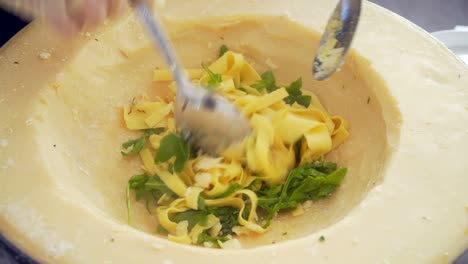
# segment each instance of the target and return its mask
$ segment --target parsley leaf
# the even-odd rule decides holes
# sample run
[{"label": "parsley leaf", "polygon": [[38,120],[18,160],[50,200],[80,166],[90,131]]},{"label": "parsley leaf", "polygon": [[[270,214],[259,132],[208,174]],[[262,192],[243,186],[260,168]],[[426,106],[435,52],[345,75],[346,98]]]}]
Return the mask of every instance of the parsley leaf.
[{"label": "parsley leaf", "polygon": [[229,48],[225,45],[224,44],[220,47],[219,52],[219,57],[222,57],[225,53],[229,51]]},{"label": "parsley leaf", "polygon": [[183,170],[186,162],[190,156],[190,147],[188,143],[183,140],[180,136],[172,133],[170,133],[160,140],[160,147],[156,153],[155,162],[158,163],[165,162],[175,156],[175,161],[173,165],[173,170],[178,173]]},{"label": "parsley leaf", "polygon": [[271,92],[278,89],[278,87],[276,84],[276,79],[273,73],[274,72],[268,71],[261,75],[261,80],[250,86],[253,88],[259,91],[263,91],[265,89],[268,91],[266,92]]},{"label": "parsley leaf", "polygon": [[320,161],[316,161],[312,163],[302,165],[290,171],[285,183],[281,185],[267,186],[263,186],[258,192],[258,205],[265,210],[267,214],[265,227],[268,227],[272,219],[280,210],[289,209],[294,209],[300,204],[308,200],[317,200],[329,196],[340,184],[347,172],[347,168],[342,168],[338,169],[335,163]]},{"label": "parsley leaf", "polygon": [[300,78],[290,84],[286,89],[287,93],[290,95],[283,100],[288,104],[292,105],[296,102],[301,105],[308,108],[311,102],[311,96],[307,95],[303,95],[301,90],[302,86],[302,78]]},{"label": "parsley leaf", "polygon": [[127,151],[121,151],[121,154],[125,156],[130,156],[136,154],[137,154],[143,149],[146,144],[147,139],[152,135],[155,134],[159,134],[165,131],[165,129],[163,128],[153,128],[151,129],[146,129],[142,135],[142,136],[136,139],[130,140],[122,144],[122,148],[123,148]]},{"label": "parsley leaf", "polygon": [[210,78],[208,81],[208,87],[211,89],[213,89],[220,85],[220,84],[222,81],[222,76],[221,74],[217,74],[215,73],[211,70],[205,65],[202,62],[202,65],[203,69],[207,72]]}]

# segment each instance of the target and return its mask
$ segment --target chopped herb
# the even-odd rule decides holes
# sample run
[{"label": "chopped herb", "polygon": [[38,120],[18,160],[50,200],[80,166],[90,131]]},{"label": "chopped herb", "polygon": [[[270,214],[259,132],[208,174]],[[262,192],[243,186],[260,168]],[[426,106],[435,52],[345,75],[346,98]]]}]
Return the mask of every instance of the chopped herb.
[{"label": "chopped herb", "polygon": [[172,217],[171,218],[172,221],[178,223],[184,221],[188,221],[188,230],[190,230],[197,224],[199,224],[203,226],[207,224],[208,216],[208,215],[205,211],[199,210],[187,210],[187,211],[177,214]]},{"label": "chopped herb", "polygon": [[286,236],[288,233],[289,232],[284,232],[283,231],[282,236]]},{"label": "chopped herb", "polygon": [[296,102],[301,105],[308,108],[311,102],[311,96],[305,95],[303,95],[301,90],[302,86],[302,78],[300,78],[290,84],[286,89],[289,95],[288,97],[283,100],[288,104],[292,105]]},{"label": "chopped herb", "polygon": [[159,223],[156,229],[156,232],[159,234],[163,235],[167,235],[170,233],[160,224]]},{"label": "chopped herb", "polygon": [[163,128],[154,128],[152,129],[146,129],[141,137],[138,138],[133,140],[130,140],[122,144],[122,147],[128,152],[122,151],[121,150],[121,154],[125,156],[129,156],[132,155],[137,154],[143,149],[146,144],[147,139],[152,135],[155,134],[159,134],[165,131],[165,129]]},{"label": "chopped herb", "polygon": [[222,207],[208,207],[204,210],[207,215],[212,214],[216,216],[220,221],[222,224],[221,235],[226,236],[232,234],[233,234],[232,228],[240,225],[238,221],[239,209],[234,207],[224,206]]},{"label": "chopped herb", "polygon": [[229,240],[228,238],[220,236],[210,236],[203,232],[198,237],[197,243],[199,244],[203,244],[205,242],[211,242],[216,245],[218,244],[218,241],[223,242],[225,242]]},{"label": "chopped herb", "polygon": [[183,140],[181,136],[171,133],[162,138],[160,142],[160,146],[156,154],[155,161],[157,163],[165,162],[175,156],[175,161],[173,165],[173,170],[178,173],[183,170],[186,162],[190,156],[190,147],[188,143]]},{"label": "chopped herb", "polygon": [[324,236],[320,236],[319,241],[319,242],[323,242],[321,243],[325,242],[325,237]]},{"label": "chopped herb", "polygon": [[267,214],[265,227],[268,227],[272,219],[280,210],[289,209],[294,209],[300,204],[308,200],[316,200],[327,197],[339,186],[347,171],[346,168],[337,169],[336,164],[331,162],[317,161],[311,163],[302,165],[290,171],[286,181],[283,185],[263,186],[258,192],[258,205],[265,210]]},{"label": "chopped herb", "polygon": [[217,74],[215,73],[211,70],[205,65],[202,62],[202,65],[203,69],[207,72],[210,78],[208,81],[208,87],[212,89],[217,88],[215,87],[219,86],[222,81],[222,76],[221,74]]},{"label": "chopped herb", "polygon": [[130,216],[131,212],[130,203],[130,189],[135,190],[135,199],[138,201],[143,198],[147,199],[146,200],[146,204],[147,210],[151,213],[149,206],[151,201],[157,201],[165,194],[173,198],[175,195],[165,184],[165,183],[160,180],[158,176],[149,176],[145,173],[143,174],[135,175],[130,178],[128,182],[126,196],[128,219],[129,223],[131,219]]},{"label": "chopped herb", "polygon": [[229,51],[229,48],[225,45],[224,44],[220,47],[219,52],[219,57],[222,57],[225,53]]},{"label": "chopped herb", "polygon": [[251,86],[253,88],[259,91],[267,90],[267,92],[271,92],[278,89],[278,87],[276,84],[276,79],[273,73],[274,72],[268,71],[261,75],[261,80]]},{"label": "chopped herb", "polygon": [[131,213],[130,196],[130,184],[127,184],[126,193],[126,199],[127,215],[127,220],[130,225],[131,222]]},{"label": "chopped herb", "polygon": [[100,40],[98,38],[94,38],[96,39],[94,40],[98,42]]}]

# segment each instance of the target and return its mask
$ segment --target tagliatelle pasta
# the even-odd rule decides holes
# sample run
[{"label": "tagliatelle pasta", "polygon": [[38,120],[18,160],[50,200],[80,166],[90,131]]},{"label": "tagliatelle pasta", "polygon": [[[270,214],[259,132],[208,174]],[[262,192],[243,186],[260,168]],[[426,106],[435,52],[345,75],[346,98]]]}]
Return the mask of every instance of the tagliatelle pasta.
[{"label": "tagliatelle pasta", "polygon": [[[187,159],[180,171],[176,171],[177,158],[159,157],[159,152],[163,145],[165,136],[176,132],[174,116],[174,104],[176,89],[174,84],[169,85],[170,92],[165,100],[159,98],[155,101],[142,100],[124,108],[124,121],[129,130],[145,130],[155,128],[165,128],[163,134],[150,134],[139,152],[144,172],[150,176],[154,176],[158,187],[165,191],[164,195],[158,198],[156,212],[159,224],[168,234],[169,239],[176,242],[188,244],[199,244],[204,241],[217,241],[220,247],[226,234],[260,234],[267,231],[267,227],[259,216],[259,201],[262,208],[272,208],[270,213],[287,207],[277,207],[258,195],[272,195],[275,186],[282,190],[290,171],[298,166],[315,161],[345,141],[349,135],[346,121],[339,116],[330,116],[312,92],[298,88],[298,82],[287,87],[279,87],[265,75],[260,76],[244,58],[242,54],[228,51],[206,69],[193,69],[186,71],[192,80],[198,84],[205,85],[210,81],[210,73],[220,75],[220,81],[214,89],[233,102],[248,118],[252,127],[252,134],[241,143],[228,149],[218,157],[188,154]],[[169,71],[157,69],[153,75],[154,81],[173,81]],[[216,212],[220,208],[232,208],[235,218]],[[170,151],[184,153],[185,146],[174,146]],[[230,229],[226,231],[227,221],[236,222]],[[299,215],[303,212],[301,204],[294,212]],[[277,192],[278,197],[282,196],[282,192]],[[283,200],[278,198],[278,205]],[[194,224],[193,217],[198,219]],[[158,162],[159,158],[165,162]],[[145,186],[152,186],[145,182]]]}]

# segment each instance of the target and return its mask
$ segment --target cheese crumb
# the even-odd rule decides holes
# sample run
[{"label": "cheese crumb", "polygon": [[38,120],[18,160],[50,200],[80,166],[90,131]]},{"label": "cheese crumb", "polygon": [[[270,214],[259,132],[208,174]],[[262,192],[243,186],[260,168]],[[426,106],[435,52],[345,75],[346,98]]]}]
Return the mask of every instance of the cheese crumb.
[{"label": "cheese crumb", "polygon": [[299,204],[295,209],[291,211],[291,212],[294,217],[299,216],[304,214],[304,211],[302,205]]},{"label": "cheese crumb", "polygon": [[40,52],[39,55],[40,58],[44,60],[48,60],[51,56],[52,55],[48,52]]},{"label": "cheese crumb", "polygon": [[214,243],[209,241],[206,241],[203,243],[204,247],[209,248],[213,248],[214,247]]},{"label": "cheese crumb", "polygon": [[265,64],[272,69],[273,69],[273,70],[278,68],[279,66],[274,63],[273,62],[271,58],[269,58],[265,60]]},{"label": "cheese crumb", "polygon": [[213,43],[212,42],[208,42],[208,47],[210,50],[213,46]]},{"label": "cheese crumb", "polygon": [[303,209],[307,209],[311,207],[312,205],[312,201],[310,200],[307,201],[302,204]]},{"label": "cheese crumb", "polygon": [[198,173],[195,177],[195,186],[204,188],[208,188],[212,180],[212,178],[211,174],[207,173]]},{"label": "cheese crumb", "polygon": [[187,220],[185,220],[178,223],[176,229],[176,236],[183,236],[187,235],[188,231],[188,224],[189,224]]},{"label": "cheese crumb", "polygon": [[7,139],[3,139],[1,140],[0,141],[0,146],[3,147],[7,147],[9,143]]},{"label": "cheese crumb", "polygon": [[166,246],[162,244],[156,243],[152,243],[151,246],[152,248],[158,250],[162,250],[166,248]]},{"label": "cheese crumb", "polygon": [[238,239],[232,239],[220,244],[220,246],[224,249],[240,249],[243,247]]},{"label": "cheese crumb", "polygon": [[15,164],[15,163],[14,159],[10,157],[10,158],[7,159],[6,165],[11,167],[12,166],[16,165]]}]

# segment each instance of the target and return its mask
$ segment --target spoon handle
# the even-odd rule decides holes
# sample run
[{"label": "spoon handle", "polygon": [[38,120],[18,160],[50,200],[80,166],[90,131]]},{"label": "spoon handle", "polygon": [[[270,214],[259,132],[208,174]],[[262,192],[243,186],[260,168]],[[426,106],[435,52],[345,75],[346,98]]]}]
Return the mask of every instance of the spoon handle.
[{"label": "spoon handle", "polygon": [[143,23],[146,27],[151,37],[154,41],[157,47],[162,53],[177,84],[177,87],[184,92],[186,87],[187,79],[184,73],[180,63],[179,63],[165,31],[156,12],[152,12],[145,3],[140,3],[136,8],[139,17]]}]

